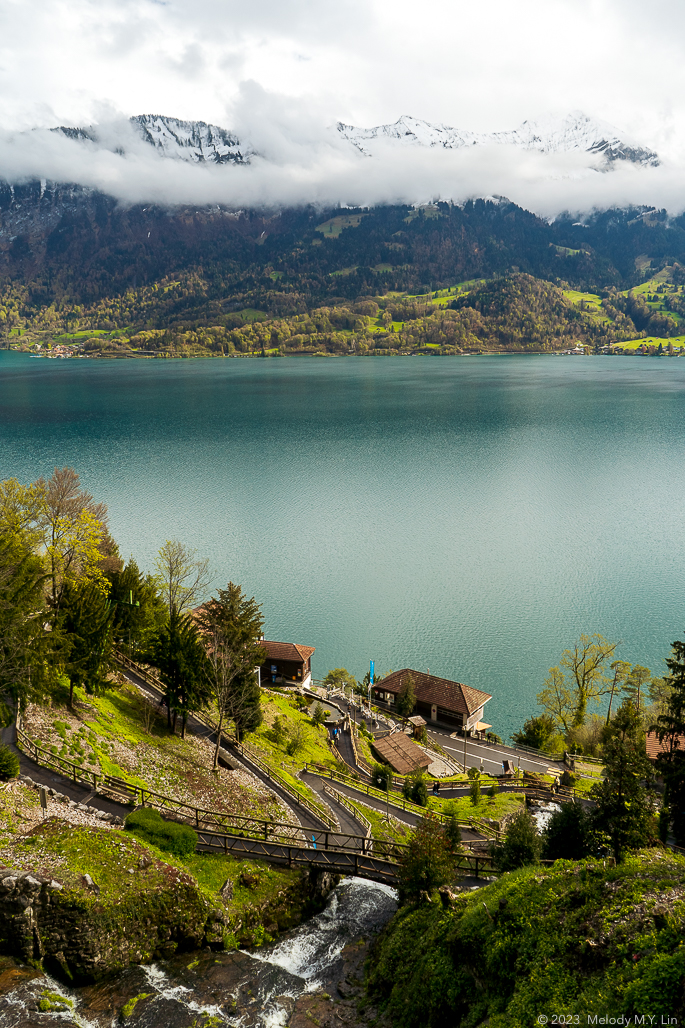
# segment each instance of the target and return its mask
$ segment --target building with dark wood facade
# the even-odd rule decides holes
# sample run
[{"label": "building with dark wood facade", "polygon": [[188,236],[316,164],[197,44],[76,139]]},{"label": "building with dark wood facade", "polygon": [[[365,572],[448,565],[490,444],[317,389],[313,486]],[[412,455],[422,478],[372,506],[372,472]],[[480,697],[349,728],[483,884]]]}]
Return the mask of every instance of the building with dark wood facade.
[{"label": "building with dark wood facade", "polygon": [[454,729],[466,726],[467,730],[483,731],[492,726],[484,724],[483,715],[485,704],[493,697],[489,694],[457,682],[410,669],[404,669],[393,673],[373,685],[373,693],[375,701],[390,710],[396,709],[398,697],[411,677],[416,698],[414,713],[423,716],[428,726],[435,724]]},{"label": "building with dark wood facade", "polygon": [[269,682],[281,685],[298,685],[304,687],[311,687],[311,658],[315,651],[314,647],[286,642],[261,640],[260,645],[266,652],[266,656],[260,668],[260,679],[262,684],[267,686]]}]

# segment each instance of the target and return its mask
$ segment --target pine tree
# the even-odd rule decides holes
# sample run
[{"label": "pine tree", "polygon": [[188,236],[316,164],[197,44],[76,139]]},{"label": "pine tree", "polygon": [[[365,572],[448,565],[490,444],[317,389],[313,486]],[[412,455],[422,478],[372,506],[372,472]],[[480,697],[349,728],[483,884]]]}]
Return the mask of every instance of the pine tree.
[{"label": "pine tree", "polygon": [[645,753],[640,714],[631,699],[625,699],[612,721],[603,728],[603,745],[604,775],[602,782],[592,787],[591,794],[596,803],[594,815],[596,827],[608,835],[615,858],[620,861],[627,850],[647,845],[656,836],[652,800],[644,784],[652,777],[651,765]]},{"label": "pine tree", "polygon": [[265,660],[265,652],[260,643],[263,626],[261,609],[254,597],[247,599],[239,585],[229,582],[227,588],[204,604],[199,613],[199,618],[213,670],[213,688],[220,714],[233,720],[238,738],[258,727],[262,721],[259,684],[256,669]]},{"label": "pine tree", "polygon": [[185,735],[188,715],[203,708],[210,699],[211,691],[205,650],[197,629],[191,617],[172,609],[171,616],[153,641],[149,651],[145,656],[146,660],[159,670],[159,676],[166,689],[167,720],[170,730],[175,731],[177,716],[181,713],[182,723],[182,739]]},{"label": "pine tree", "polygon": [[658,717],[656,724],[653,728],[663,747],[663,751],[657,759],[657,769],[665,784],[665,805],[668,811],[674,835],[679,846],[685,844],[685,642],[676,641],[672,645],[672,656],[665,661],[670,673],[664,682],[670,688],[665,712]]},{"label": "pine tree", "polygon": [[74,687],[83,687],[89,694],[96,694],[107,688],[109,673],[113,666],[113,630],[114,610],[108,597],[97,585],[87,581],[79,585],[67,583],[63,588],[59,624],[66,649],[65,668],[70,681],[69,706],[73,705]]}]

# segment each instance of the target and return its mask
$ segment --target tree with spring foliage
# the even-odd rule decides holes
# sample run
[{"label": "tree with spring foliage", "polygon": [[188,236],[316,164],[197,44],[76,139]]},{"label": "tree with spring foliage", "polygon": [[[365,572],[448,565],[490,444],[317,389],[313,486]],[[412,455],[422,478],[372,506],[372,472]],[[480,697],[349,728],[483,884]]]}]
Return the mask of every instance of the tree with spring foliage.
[{"label": "tree with spring foliage", "polygon": [[606,672],[608,663],[611,659],[618,644],[611,642],[596,632],[593,636],[582,634],[573,646],[563,652],[559,666],[552,667],[542,690],[537,697],[538,702],[559,728],[567,733],[585,723],[589,704],[597,702],[604,693],[610,679]]},{"label": "tree with spring foliage", "polygon": [[[0,535],[0,695],[8,698],[13,705],[23,707],[31,700],[42,699],[56,682],[55,650],[59,649],[60,637],[58,631],[48,631],[47,615],[44,609],[44,587],[46,576],[40,559],[34,554],[20,534]],[[3,702],[0,706],[0,721],[8,723],[12,713]]]}]

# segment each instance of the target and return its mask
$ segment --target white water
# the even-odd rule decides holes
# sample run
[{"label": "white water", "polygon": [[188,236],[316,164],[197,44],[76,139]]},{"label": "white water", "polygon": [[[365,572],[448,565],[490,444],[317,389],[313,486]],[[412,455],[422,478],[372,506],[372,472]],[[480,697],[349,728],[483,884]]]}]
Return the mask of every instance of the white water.
[{"label": "white water", "polygon": [[[214,1018],[213,1023],[231,1028],[285,1028],[297,997],[337,981],[343,974],[342,952],[348,943],[379,930],[397,910],[396,892],[390,887],[356,878],[347,878],[330,895],[324,910],[271,946],[252,953],[198,955],[203,974],[187,974],[193,956],[130,969],[112,981],[112,994],[120,993],[117,1010],[130,998],[147,992],[140,1023],[168,1028],[188,1024],[188,1012]],[[51,1012],[49,1021],[79,1028],[112,1028],[119,1023],[117,1016],[89,1008],[89,989],[68,989],[46,974],[17,988],[0,1002],[0,1028],[35,1028],[36,1008],[44,992],[62,996],[71,1004],[62,1012]],[[214,965],[233,965],[230,988],[223,983],[223,994],[209,983]]]}]

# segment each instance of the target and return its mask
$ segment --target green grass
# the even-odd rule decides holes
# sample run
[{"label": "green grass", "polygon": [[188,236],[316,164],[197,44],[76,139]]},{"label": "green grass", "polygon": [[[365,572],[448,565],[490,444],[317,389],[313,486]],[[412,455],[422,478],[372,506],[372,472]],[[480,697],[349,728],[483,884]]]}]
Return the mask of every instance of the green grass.
[{"label": "green grass", "polygon": [[[306,763],[317,763],[329,766],[337,766],[327,741],[328,737],[326,727],[314,725],[306,711],[300,712],[288,696],[279,696],[269,693],[262,693],[263,723],[255,733],[250,733],[247,741],[256,748],[261,759],[271,768],[280,773],[299,794],[311,800],[316,800],[310,789],[297,775]],[[284,726],[284,738],[279,743],[275,738],[273,728],[276,718],[280,718]],[[286,750],[298,731],[300,735],[300,745],[292,754]]]},{"label": "green grass", "polygon": [[412,828],[402,823],[394,817],[390,807],[390,820],[388,821],[383,813],[359,801],[346,797],[353,806],[368,820],[371,825],[372,838],[379,841],[407,843],[412,833]]},{"label": "green grass", "polygon": [[685,335],[679,336],[664,338],[651,336],[623,341],[613,344],[614,349],[619,348],[625,351],[627,350],[636,351],[644,344],[648,347],[652,345],[658,348],[661,343],[664,352],[667,356],[669,344],[673,344],[674,350],[677,346],[681,351],[685,345]]},{"label": "green grass", "polygon": [[[141,842],[130,832],[74,826],[52,819],[38,826],[33,833],[15,845],[16,854],[29,858],[39,871],[41,859],[53,855],[62,863],[60,877],[68,887],[82,888],[82,875],[89,874],[99,888],[101,901],[115,901],[136,891],[146,892],[167,886],[171,868],[191,876],[207,900],[214,905],[220,902],[217,894],[228,878],[234,883],[233,899],[225,905],[231,912],[239,914],[249,906],[261,906],[279,889],[297,882],[300,871],[277,868],[258,860],[237,859],[229,855],[196,853],[181,857],[161,850],[152,844]],[[153,859],[148,867],[139,867],[141,859],[148,853]],[[250,887],[242,883],[242,874],[250,877]]]},{"label": "green grass", "polygon": [[334,271],[330,273],[331,277],[340,276],[346,276],[352,274],[357,270],[357,266],[350,266],[345,268]]},{"label": "green grass", "polygon": [[359,226],[365,214],[351,214],[347,215],[339,215],[315,227],[315,231],[320,233],[326,238],[338,238],[343,230],[349,228],[355,228]]},{"label": "green grass", "polygon": [[525,796],[523,792],[498,792],[494,799],[488,797],[487,792],[489,783],[481,784],[481,796],[479,804],[475,807],[471,802],[470,796],[453,799],[434,797],[429,790],[428,809],[439,811],[444,814],[454,812],[459,819],[467,819],[471,817],[499,820],[505,816],[521,808],[525,801]]},{"label": "green grass", "polygon": [[550,868],[530,867],[510,874],[471,895],[460,896],[454,906],[446,910],[437,902],[402,908],[380,938],[367,969],[369,998],[394,1028],[462,1028],[486,1023],[495,1028],[521,1028],[534,1025],[542,1012],[551,1019],[577,1015],[584,1026],[588,1014],[602,1018],[639,1015],[663,1024],[682,1007],[682,984],[685,973],[685,949],[682,942],[685,925],[685,859],[657,850],[639,852],[614,869],[604,861],[559,861]]}]

